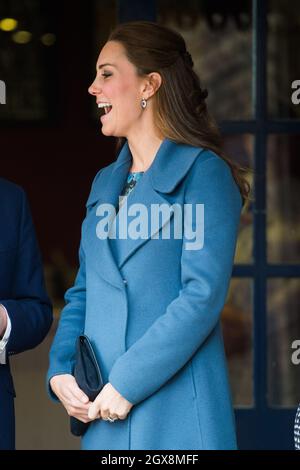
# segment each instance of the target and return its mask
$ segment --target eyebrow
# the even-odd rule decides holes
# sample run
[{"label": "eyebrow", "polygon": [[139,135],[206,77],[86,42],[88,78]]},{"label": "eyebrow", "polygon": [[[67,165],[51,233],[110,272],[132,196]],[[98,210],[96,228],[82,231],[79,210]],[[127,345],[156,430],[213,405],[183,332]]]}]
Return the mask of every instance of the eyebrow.
[{"label": "eyebrow", "polygon": [[103,63],[105,64],[98,65],[98,68],[99,70],[105,66],[112,66],[116,68],[118,67],[114,64],[110,63]]}]

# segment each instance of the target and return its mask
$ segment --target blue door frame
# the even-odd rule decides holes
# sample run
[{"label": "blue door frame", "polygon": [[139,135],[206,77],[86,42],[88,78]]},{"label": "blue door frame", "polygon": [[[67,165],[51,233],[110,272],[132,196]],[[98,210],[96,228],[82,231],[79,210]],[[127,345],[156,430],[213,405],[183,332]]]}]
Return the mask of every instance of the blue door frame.
[{"label": "blue door frame", "polygon": [[[251,278],[253,282],[253,307],[254,311],[253,332],[254,364],[253,368],[254,394],[253,400],[254,404],[252,408],[235,408],[236,416],[239,449],[294,449],[293,431],[296,408],[271,408],[267,401],[267,323],[266,318],[267,310],[266,293],[268,279],[278,277],[282,278],[295,277],[300,277],[300,265],[271,265],[267,263],[266,212],[266,149],[268,134],[300,134],[300,121],[287,119],[273,120],[268,119],[267,108],[266,70],[267,58],[267,0],[253,0],[253,13],[252,82],[253,108],[254,119],[245,121],[224,121],[219,124],[224,135],[240,134],[249,133],[253,135],[255,144],[254,160],[255,178],[254,188],[255,198],[253,206],[254,233],[253,248],[253,264],[234,265],[233,277],[242,277]],[[119,22],[142,20],[156,21],[156,0],[118,0],[118,18]]]}]

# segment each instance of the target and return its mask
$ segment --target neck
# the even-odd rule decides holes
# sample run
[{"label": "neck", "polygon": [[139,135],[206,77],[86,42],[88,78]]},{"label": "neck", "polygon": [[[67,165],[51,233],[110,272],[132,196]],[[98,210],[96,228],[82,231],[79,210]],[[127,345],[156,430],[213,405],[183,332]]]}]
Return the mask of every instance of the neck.
[{"label": "neck", "polygon": [[126,137],[132,157],[132,163],[130,171],[146,171],[151,165],[161,144],[164,139],[164,137],[154,124],[153,114],[151,111],[151,104],[149,99],[148,108],[141,112],[141,118],[129,131]]},{"label": "neck", "polygon": [[135,172],[146,171],[151,165],[162,142],[164,138],[159,138],[158,136],[154,135],[147,134],[145,137],[137,139],[128,139],[128,144],[133,159],[131,167],[129,171]]}]

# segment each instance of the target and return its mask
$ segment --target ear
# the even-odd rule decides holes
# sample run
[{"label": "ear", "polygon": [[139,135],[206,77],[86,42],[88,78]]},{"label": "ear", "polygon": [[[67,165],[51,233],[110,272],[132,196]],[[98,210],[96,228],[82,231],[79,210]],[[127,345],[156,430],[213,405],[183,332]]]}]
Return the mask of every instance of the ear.
[{"label": "ear", "polygon": [[143,96],[147,99],[148,99],[154,95],[161,85],[162,81],[161,75],[157,72],[153,72],[148,74],[142,90]]}]

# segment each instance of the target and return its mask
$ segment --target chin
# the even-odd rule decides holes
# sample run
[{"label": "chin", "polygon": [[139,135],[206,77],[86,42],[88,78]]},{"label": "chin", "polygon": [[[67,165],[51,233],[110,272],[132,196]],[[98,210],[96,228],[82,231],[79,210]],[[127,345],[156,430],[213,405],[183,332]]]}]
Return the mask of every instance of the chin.
[{"label": "chin", "polygon": [[113,134],[107,130],[107,132],[104,128],[103,130],[103,126],[102,125],[101,131],[103,135],[108,136],[113,136]]},{"label": "chin", "polygon": [[112,131],[106,130],[102,125],[101,131],[103,135],[117,138],[119,137],[123,137],[123,133],[121,136],[120,133],[117,133]]}]

